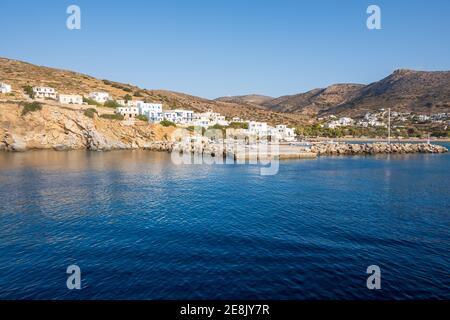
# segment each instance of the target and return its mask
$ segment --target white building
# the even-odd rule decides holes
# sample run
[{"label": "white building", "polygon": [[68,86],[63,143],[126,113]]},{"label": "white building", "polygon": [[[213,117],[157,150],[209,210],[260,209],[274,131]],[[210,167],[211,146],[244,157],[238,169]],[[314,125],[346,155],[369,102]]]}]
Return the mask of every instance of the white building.
[{"label": "white building", "polygon": [[351,118],[347,117],[343,117],[338,120],[338,121],[341,126],[349,126],[353,125],[355,121]]},{"label": "white building", "polygon": [[197,113],[193,114],[193,122],[194,126],[208,127],[211,126],[217,125],[224,126],[228,126],[230,122],[226,121],[225,116],[223,116],[218,113],[213,112],[212,110],[208,110],[207,112],[201,113]]},{"label": "white building", "polygon": [[11,85],[5,84],[7,83],[0,82],[0,93],[4,94],[9,93],[12,91]]},{"label": "white building", "polygon": [[161,120],[162,106],[162,104],[154,103],[147,103],[140,101],[139,101],[136,106],[137,106],[139,114],[141,115],[145,115],[151,122],[156,122]]},{"label": "white building", "polygon": [[211,122],[209,116],[208,116],[204,114],[194,114],[194,116],[193,125],[196,126],[207,128],[210,126],[211,126]]},{"label": "white building", "polygon": [[250,134],[260,136],[268,135],[269,134],[268,127],[267,123],[263,122],[253,121],[245,121],[248,123],[248,127],[247,132]]},{"label": "white building", "polygon": [[104,92],[92,92],[89,94],[89,98],[97,102],[102,104],[112,99],[111,98],[109,94],[110,93]]},{"label": "white building", "polygon": [[128,101],[122,100],[117,100],[117,103],[123,106],[136,107],[138,107],[138,104],[143,103],[144,103],[143,101],[139,101],[129,100]]},{"label": "white building", "polygon": [[355,122],[356,121],[351,118],[347,117],[343,117],[336,120],[331,121],[323,126],[326,128],[334,129],[338,127],[346,126],[350,126],[354,125]]},{"label": "white building", "polygon": [[337,121],[331,121],[327,123],[323,126],[326,128],[330,129],[334,129],[340,126],[339,122]]},{"label": "white building", "polygon": [[242,121],[241,118],[237,117],[233,117],[232,120],[232,122],[241,122]]},{"label": "white building", "polygon": [[275,137],[279,140],[286,141],[294,141],[296,136],[294,128],[289,128],[285,125],[278,125],[274,128],[269,128],[269,133],[270,135]]},{"label": "white building", "polygon": [[115,112],[118,114],[120,114],[126,118],[133,118],[139,115],[139,112],[137,107],[132,107],[124,106],[122,107],[118,107]]},{"label": "white building", "polygon": [[33,89],[34,97],[40,99],[52,99],[56,100],[57,98],[57,93],[55,89],[50,87],[33,87]]},{"label": "white building", "polygon": [[183,124],[185,125],[192,124],[194,116],[194,112],[190,110],[176,109],[177,110],[172,110],[172,112],[176,113],[176,123]]},{"label": "white building", "polygon": [[194,112],[189,110],[175,109],[177,110],[172,110],[166,111],[162,113],[162,118],[165,120],[171,121],[177,124],[186,125],[196,125],[194,119]]},{"label": "white building", "polygon": [[79,95],[60,94],[59,95],[59,102],[63,104],[79,104],[79,105],[83,104],[83,97],[80,95]]}]

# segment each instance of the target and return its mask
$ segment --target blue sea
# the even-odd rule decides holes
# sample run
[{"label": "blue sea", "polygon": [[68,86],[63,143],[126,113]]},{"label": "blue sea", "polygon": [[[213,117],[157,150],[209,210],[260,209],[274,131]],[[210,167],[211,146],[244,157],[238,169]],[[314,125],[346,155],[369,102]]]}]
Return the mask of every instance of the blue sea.
[{"label": "blue sea", "polygon": [[[320,299],[450,299],[450,155],[391,155],[359,157],[322,157],[317,160],[281,161],[278,175],[262,176],[258,165],[174,165],[168,154],[145,151],[119,151],[102,153],[79,151],[63,152],[35,151],[24,153],[0,153],[0,299],[281,299],[285,300]],[[68,290],[66,268],[74,264],[81,268],[81,290]],[[381,290],[368,290],[367,285],[367,266],[378,265],[381,271]]]}]

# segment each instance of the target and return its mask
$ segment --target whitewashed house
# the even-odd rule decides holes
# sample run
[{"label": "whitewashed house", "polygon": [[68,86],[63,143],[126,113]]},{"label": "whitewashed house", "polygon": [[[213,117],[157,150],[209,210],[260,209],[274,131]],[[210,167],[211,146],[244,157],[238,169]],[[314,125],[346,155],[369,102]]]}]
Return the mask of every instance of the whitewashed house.
[{"label": "whitewashed house", "polygon": [[342,117],[337,120],[330,121],[329,123],[325,124],[324,128],[334,129],[340,127],[346,126],[350,126],[354,125],[355,122],[356,121],[351,118],[347,117]]},{"label": "whitewashed house", "polygon": [[164,120],[170,121],[175,123],[177,119],[177,113],[171,110],[170,111],[166,111],[162,112],[162,113],[161,117],[163,121]]},{"label": "whitewashed house", "polygon": [[121,100],[117,100],[117,103],[123,106],[136,107],[138,107],[138,104],[143,103],[144,103],[143,101],[127,100],[129,101]]},{"label": "whitewashed house", "polygon": [[125,119],[129,119],[134,118],[139,115],[139,112],[137,107],[129,106],[125,106],[121,107],[117,107],[115,112],[118,114],[121,114]]},{"label": "whitewashed house", "polygon": [[247,132],[252,135],[261,136],[268,135],[269,131],[268,132],[268,127],[267,123],[263,122],[253,121],[245,121],[248,123],[248,127]]},{"label": "whitewashed house", "polygon": [[232,122],[241,122],[242,121],[240,117],[233,117],[232,120]]},{"label": "whitewashed house", "polygon": [[211,127],[211,122],[209,116],[208,116],[204,114],[194,114],[193,125],[205,128],[208,128],[210,125]]},{"label": "whitewashed house", "polygon": [[199,126],[207,128],[207,127],[217,125],[226,126],[230,125],[228,121],[226,121],[225,116],[220,115],[220,113],[216,113],[211,110],[206,111],[208,112],[200,113],[194,113],[193,116],[193,123],[195,126]]},{"label": "whitewashed house", "polygon": [[269,134],[274,137],[281,141],[295,141],[296,134],[295,133],[295,129],[293,128],[289,128],[285,125],[278,125],[274,128],[270,128],[269,130]]},{"label": "whitewashed house", "polygon": [[172,112],[176,113],[176,121],[174,121],[178,124],[184,125],[188,125],[192,124],[194,116],[194,112],[190,110],[176,109],[177,110],[172,110]]},{"label": "whitewashed house", "polygon": [[79,104],[79,105],[83,104],[83,97],[80,95],[79,95],[60,94],[59,95],[59,102],[63,104]]},{"label": "whitewashed house", "polygon": [[7,83],[0,82],[0,93],[4,94],[9,93],[13,90],[12,89],[11,85],[5,84]]},{"label": "whitewashed house", "polygon": [[52,99],[57,100],[57,92],[54,88],[48,87],[33,87],[33,89],[34,97],[40,99]]},{"label": "whitewashed house", "polygon": [[109,94],[110,93],[104,92],[92,92],[89,94],[89,98],[97,102],[102,104],[112,99],[111,98]]},{"label": "whitewashed house", "polygon": [[140,115],[145,115],[149,120],[149,122],[156,122],[161,121],[162,108],[162,104],[154,103],[144,103],[146,102],[139,101],[136,106]]}]

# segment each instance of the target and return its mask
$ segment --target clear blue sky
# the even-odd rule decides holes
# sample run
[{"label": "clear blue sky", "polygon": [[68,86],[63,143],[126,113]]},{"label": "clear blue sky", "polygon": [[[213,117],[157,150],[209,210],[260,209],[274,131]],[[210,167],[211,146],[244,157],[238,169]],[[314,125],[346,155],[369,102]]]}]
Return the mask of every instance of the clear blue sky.
[{"label": "clear blue sky", "polygon": [[[368,83],[381,79],[399,67],[424,70],[450,70],[450,0],[410,1],[318,0],[312,1],[290,0],[171,0],[149,1],[51,0],[31,1],[0,0],[0,25],[2,32],[0,43],[0,56],[27,61],[36,64],[74,70],[101,78],[134,84],[151,89],[165,89],[183,92],[210,98],[226,95],[257,93],[276,96],[301,92],[341,82]],[[72,32],[66,28],[66,7],[71,4],[80,5],[82,13],[82,30]],[[382,10],[382,30],[367,30],[366,25],[366,9],[369,4],[378,4]]]}]

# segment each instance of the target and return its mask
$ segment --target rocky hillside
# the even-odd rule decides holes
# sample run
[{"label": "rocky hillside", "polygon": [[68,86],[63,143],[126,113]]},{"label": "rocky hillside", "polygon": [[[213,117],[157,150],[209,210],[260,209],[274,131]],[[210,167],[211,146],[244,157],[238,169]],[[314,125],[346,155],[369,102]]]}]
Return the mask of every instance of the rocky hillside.
[{"label": "rocky hillside", "polygon": [[0,150],[17,151],[23,151],[31,149],[44,149],[67,150],[80,149],[97,150],[130,149],[144,148],[153,149],[164,149],[164,144],[170,141],[174,128],[167,128],[157,125],[153,126],[141,121],[136,121],[133,125],[125,122],[100,118],[95,113],[92,118],[85,115],[83,111],[46,104],[39,110],[22,115],[23,107],[16,103],[9,102],[0,104]]},{"label": "rocky hillside", "polygon": [[450,72],[432,72],[405,70],[397,70],[394,73],[382,80],[368,85],[360,89],[355,97],[326,111],[328,114],[332,113],[346,115],[351,115],[365,113],[366,111],[375,110],[381,108],[391,108],[397,111],[407,111],[425,114],[444,112],[450,112]]},{"label": "rocky hillside", "polygon": [[319,114],[333,107],[347,102],[352,100],[364,86],[356,84],[336,84],[324,89],[315,89],[305,93],[296,95],[286,96],[264,102],[261,106],[274,110],[283,112],[300,113],[312,116]]},{"label": "rocky hillside", "polygon": [[261,106],[265,103],[274,99],[275,98],[267,96],[261,95],[252,94],[250,95],[237,96],[223,97],[217,98],[216,101],[233,103],[242,104],[246,104],[254,106]]},{"label": "rocky hillside", "polygon": [[39,66],[19,61],[4,58],[0,58],[0,80],[12,84],[15,97],[22,98],[22,87],[28,85],[51,86],[59,91],[57,92],[87,95],[91,91],[105,91],[110,93],[114,99],[120,99],[129,93],[134,99],[147,100],[151,102],[159,102],[163,103],[163,108],[168,109],[184,108],[196,111],[204,111],[211,109],[224,115],[230,117],[239,117],[245,119],[250,119],[266,121],[272,124],[284,123],[293,125],[306,122],[305,118],[300,115],[283,113],[270,110],[266,110],[251,104],[242,104],[231,101],[226,102],[210,100],[181,93],[162,90],[152,90],[140,88],[134,85],[121,83],[108,80],[102,80],[86,75],[75,72]]},{"label": "rocky hillside", "polygon": [[[389,108],[401,112],[405,111],[425,114],[443,112],[450,112],[450,72],[434,72],[403,70],[397,70],[386,78],[368,85],[352,84],[338,84],[322,89],[315,89],[305,93],[281,97],[274,99],[261,101],[258,105],[263,108],[276,111],[310,116],[335,115],[356,117],[364,115],[368,111],[375,111],[381,108]],[[228,101],[239,101],[229,97]]]}]

